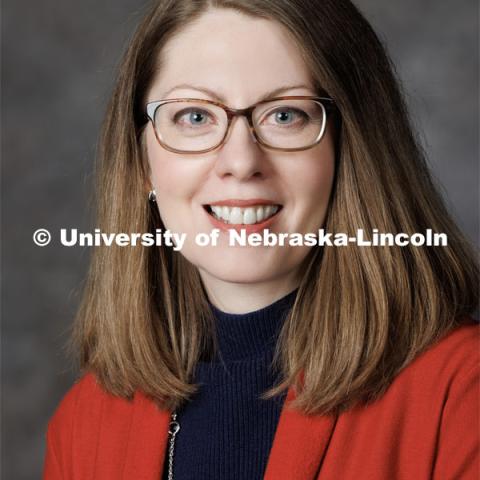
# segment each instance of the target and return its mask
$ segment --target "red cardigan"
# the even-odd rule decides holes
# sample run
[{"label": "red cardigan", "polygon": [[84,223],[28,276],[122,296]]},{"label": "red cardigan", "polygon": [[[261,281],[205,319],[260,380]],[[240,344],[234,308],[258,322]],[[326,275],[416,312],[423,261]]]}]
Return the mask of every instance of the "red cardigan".
[{"label": "red cardigan", "polygon": [[[480,480],[480,421],[479,417],[480,401],[480,333],[478,324],[467,324],[456,329],[418,357],[398,375],[381,399],[367,407],[352,409],[338,416],[307,416],[286,407],[287,402],[295,396],[293,389],[289,390],[275,435],[264,478],[270,480]],[[164,465],[170,412],[160,409],[139,391],[131,402],[111,395],[102,390],[92,374],[86,374],[67,392],[49,423],[43,478],[50,480],[160,480]]]}]

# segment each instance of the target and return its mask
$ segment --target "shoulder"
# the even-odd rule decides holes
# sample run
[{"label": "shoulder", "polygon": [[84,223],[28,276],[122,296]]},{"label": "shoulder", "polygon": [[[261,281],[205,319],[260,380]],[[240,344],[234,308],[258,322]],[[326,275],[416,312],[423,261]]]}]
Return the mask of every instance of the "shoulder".
[{"label": "shoulder", "polygon": [[[466,319],[419,354],[398,374],[382,396],[367,406],[361,405],[344,413],[338,420],[340,431],[346,432],[350,441],[358,442],[358,447],[363,453],[359,465],[370,455],[378,458],[378,465],[397,469],[401,478],[411,478],[454,479],[474,479],[479,466],[480,436],[476,426],[480,421],[480,325],[472,319]],[[424,472],[433,472],[432,476]]]},{"label": "shoulder", "polygon": [[120,429],[124,428],[130,421],[134,409],[137,404],[144,409],[146,404],[150,403],[140,392],[136,392],[133,399],[129,400],[122,397],[111,394],[103,388],[94,373],[88,372],[79,378],[66,393],[59,403],[48,423],[47,434],[48,440],[57,446],[73,444],[85,444],[98,435],[102,425],[106,424],[110,425],[115,424]]},{"label": "shoulder", "polygon": [[[478,454],[480,446],[480,435],[477,427],[480,421],[480,325],[474,320],[460,326],[445,336],[425,354],[423,361],[422,376],[431,387],[431,391],[437,398],[432,395],[425,405],[425,416],[428,408],[431,416],[437,405],[438,423],[434,472],[434,478],[476,478],[480,467],[480,459]],[[422,368],[422,358],[418,363]],[[435,400],[440,401],[436,406]]]},{"label": "shoulder", "polygon": [[480,325],[477,321],[470,317],[465,317],[464,321],[451,331],[444,335],[424,352],[413,362],[412,367],[425,371],[434,370],[437,375],[443,375],[447,377],[467,375],[472,369],[480,368]]},{"label": "shoulder", "polygon": [[[467,389],[470,395],[477,395],[474,386],[479,381],[480,373],[480,325],[469,316],[460,324],[444,335],[418,355],[398,374],[386,393],[382,402],[397,407],[408,402],[408,407],[403,407],[422,414],[428,419],[435,413],[439,417],[448,402],[455,397],[461,397]],[[470,407],[475,408],[474,402],[470,396]]]},{"label": "shoulder", "polygon": [[74,429],[74,423],[80,419],[85,418],[93,419],[101,413],[103,402],[108,399],[109,395],[105,392],[97,382],[95,375],[92,373],[86,373],[75,382],[62,398],[48,423],[48,433],[53,441],[60,442],[69,441]]},{"label": "shoulder", "polygon": [[104,392],[98,383],[93,373],[87,373],[75,381],[72,386],[65,394],[58,405],[50,421],[50,424],[62,424],[67,420],[72,418],[78,414],[80,410],[84,409],[87,403],[89,404],[89,409],[96,407],[106,396],[106,392]]},{"label": "shoulder", "polygon": [[109,417],[112,415],[116,415],[123,419],[124,414],[129,414],[134,408],[136,404],[148,402],[140,391],[136,391],[131,400],[113,394],[104,389],[93,372],[87,372],[77,379],[70,389],[63,396],[49,422],[49,429],[59,430],[70,427],[73,421],[80,423],[85,420],[94,425],[98,425],[101,418]]},{"label": "shoulder", "polygon": [[378,418],[386,418],[390,420],[382,425],[395,439],[405,435],[404,441],[408,444],[410,438],[422,439],[426,445],[434,443],[439,431],[443,431],[442,435],[455,436],[461,428],[465,428],[465,424],[477,418],[480,401],[480,325],[472,319],[457,326],[419,354],[405,367],[396,376],[383,395],[374,401],[365,409],[361,405],[351,411],[348,417],[364,423],[375,429],[378,424]]},{"label": "shoulder", "polygon": [[480,370],[480,324],[471,317],[466,317],[463,321],[452,330],[444,334],[435,342],[418,355],[399,373],[395,383],[409,385],[423,391],[429,385],[432,392],[441,389],[445,391],[450,389],[451,383]]},{"label": "shoulder", "polygon": [[[470,318],[469,321],[461,325],[446,335],[426,352],[424,362],[427,370],[434,370],[438,376],[444,376],[448,381],[450,395],[454,392],[456,386],[464,384],[480,378],[480,324],[475,320]],[[421,358],[418,364],[421,365]]]},{"label": "shoulder", "polygon": [[91,478],[90,471],[97,456],[96,452],[100,438],[109,445],[121,445],[129,439],[125,434],[128,430],[131,420],[135,402],[111,394],[104,390],[93,373],[89,372],[80,377],[66,393],[58,405],[48,424],[46,435],[47,446],[44,464],[44,478],[68,478],[72,469],[82,473],[81,478]]},{"label": "shoulder", "polygon": [[379,400],[376,407],[391,409],[394,413],[398,409],[403,414],[408,410],[415,416],[421,413],[427,418],[431,418],[434,413],[439,417],[449,397],[460,393],[466,384],[471,385],[480,374],[480,325],[469,316],[452,330],[444,334],[435,342],[431,344],[409,362],[396,376],[385,393]]},{"label": "shoulder", "polygon": [[158,454],[166,445],[166,436],[170,419],[170,412],[159,408],[156,402],[138,389],[130,400],[110,393],[102,387],[93,373],[87,373],[78,380],[63,397],[49,422],[46,435],[47,445],[44,467],[44,479],[79,478],[118,478],[122,476],[133,477],[128,471],[143,468],[136,478],[147,478],[146,472],[153,468],[158,468]]}]

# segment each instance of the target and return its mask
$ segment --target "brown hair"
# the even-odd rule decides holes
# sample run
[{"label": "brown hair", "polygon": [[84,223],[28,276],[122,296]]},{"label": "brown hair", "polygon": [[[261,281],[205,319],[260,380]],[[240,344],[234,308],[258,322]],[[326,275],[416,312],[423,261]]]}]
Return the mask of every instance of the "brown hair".
[{"label": "brown hair", "polygon": [[[161,0],[155,2],[139,26],[124,57],[106,117],[100,143],[96,191],[97,227],[108,232],[144,232],[163,227],[157,210],[147,200],[146,186],[149,182],[149,169],[143,146],[144,102],[153,77],[161,66],[160,51],[167,41],[209,8],[230,8],[250,16],[270,19],[283,25],[297,42],[319,90],[327,92],[335,100],[342,119],[338,131],[336,178],[325,226],[328,231],[355,234],[357,229],[412,233],[430,229],[448,234],[448,247],[334,247],[312,248],[305,262],[305,272],[293,307],[283,326],[277,345],[275,360],[282,367],[283,381],[263,395],[265,399],[293,385],[298,391],[294,406],[308,413],[332,413],[379,397],[398,373],[420,353],[461,322],[464,315],[473,312],[478,302],[478,265],[473,250],[450,217],[428,171],[424,155],[413,132],[390,60],[372,28],[349,0]],[[70,347],[77,354],[81,370],[94,372],[106,391],[129,399],[138,388],[165,408],[176,408],[196,391],[197,386],[188,382],[201,353],[215,348],[213,319],[197,269],[178,253],[167,247],[114,247],[99,247],[94,251],[80,309],[75,322]]]}]

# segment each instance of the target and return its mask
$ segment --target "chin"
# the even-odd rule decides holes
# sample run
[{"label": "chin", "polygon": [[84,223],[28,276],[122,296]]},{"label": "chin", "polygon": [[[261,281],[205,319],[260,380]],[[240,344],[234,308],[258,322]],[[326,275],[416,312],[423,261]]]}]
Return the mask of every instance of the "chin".
[{"label": "chin", "polygon": [[253,284],[267,282],[275,277],[274,272],[252,271],[251,269],[243,268],[242,269],[236,268],[235,270],[223,268],[216,269],[200,267],[203,272],[209,276],[223,282],[242,284]]},{"label": "chin", "polygon": [[288,275],[291,270],[291,266],[285,264],[285,261],[262,261],[257,258],[253,258],[247,259],[243,258],[242,261],[229,262],[224,259],[222,262],[202,262],[196,267],[206,275],[218,281],[241,284],[255,284],[266,283],[277,280],[284,275]]}]

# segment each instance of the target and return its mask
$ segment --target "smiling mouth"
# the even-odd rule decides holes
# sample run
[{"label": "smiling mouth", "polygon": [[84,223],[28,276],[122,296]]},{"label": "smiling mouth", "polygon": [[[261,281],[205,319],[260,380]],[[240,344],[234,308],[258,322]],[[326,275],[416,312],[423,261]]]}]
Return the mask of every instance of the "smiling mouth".
[{"label": "smiling mouth", "polygon": [[237,225],[250,225],[262,223],[276,215],[282,210],[283,206],[281,205],[262,205],[260,204],[247,207],[234,207],[218,205],[203,205],[203,207],[209,215],[226,224]]}]

